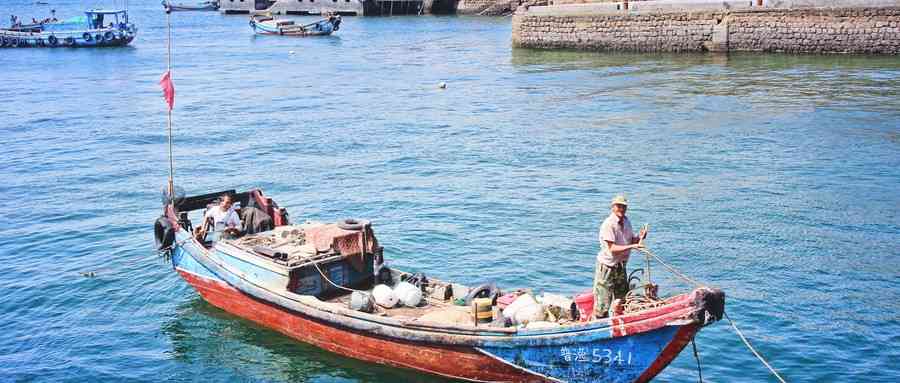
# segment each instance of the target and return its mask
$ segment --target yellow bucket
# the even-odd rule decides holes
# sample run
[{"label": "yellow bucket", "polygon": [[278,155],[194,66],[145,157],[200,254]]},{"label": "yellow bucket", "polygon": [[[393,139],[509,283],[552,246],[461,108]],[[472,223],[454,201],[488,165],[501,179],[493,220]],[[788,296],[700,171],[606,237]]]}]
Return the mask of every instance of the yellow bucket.
[{"label": "yellow bucket", "polygon": [[483,323],[489,323],[493,321],[492,300],[491,298],[477,298],[473,300],[473,312],[475,319],[476,324]]}]

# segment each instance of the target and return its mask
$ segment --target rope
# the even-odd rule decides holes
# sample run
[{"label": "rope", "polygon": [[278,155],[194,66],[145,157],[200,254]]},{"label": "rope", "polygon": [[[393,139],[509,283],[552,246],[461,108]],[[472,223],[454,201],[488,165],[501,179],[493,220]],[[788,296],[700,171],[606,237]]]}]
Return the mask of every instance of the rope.
[{"label": "rope", "polygon": [[698,287],[706,286],[689,277],[666,263],[659,257],[646,248],[638,248],[636,249],[652,257],[665,267],[671,272],[678,277],[683,279],[685,281]]},{"label": "rope", "polygon": [[695,339],[693,337],[691,340],[694,355],[697,362],[698,371],[699,383],[703,383],[701,365],[698,351],[695,343]]},{"label": "rope", "polygon": [[724,313],[725,318],[729,321],[731,325],[740,337],[744,343],[753,353],[769,370],[781,383],[787,383],[775,370],[752,346],[735,324],[730,318],[727,313]]},{"label": "rope", "polygon": [[[727,313],[724,313],[725,318],[729,321],[731,325],[747,347],[781,383],[786,383],[785,381],[775,370],[752,346],[743,334],[737,327],[733,321],[728,317]],[[662,259],[645,248],[638,248],[638,250],[654,258],[675,275],[685,281],[698,287],[702,287],[705,286],[665,263]]]},{"label": "rope", "polygon": [[312,264],[318,271],[327,282],[337,288],[352,292],[361,292],[365,293],[364,291],[358,290],[353,289],[338,285],[331,281],[324,273],[321,269],[318,264],[318,262],[312,262]]}]

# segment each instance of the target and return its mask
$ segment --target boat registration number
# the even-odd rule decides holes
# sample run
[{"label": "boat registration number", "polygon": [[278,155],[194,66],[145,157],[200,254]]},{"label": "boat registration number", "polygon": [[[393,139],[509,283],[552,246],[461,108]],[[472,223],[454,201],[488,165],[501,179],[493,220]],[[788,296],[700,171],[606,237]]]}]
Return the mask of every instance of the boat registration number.
[{"label": "boat registration number", "polygon": [[567,362],[575,362],[596,363],[612,365],[631,365],[633,357],[630,351],[615,350],[608,348],[595,348],[591,349],[585,348],[569,348],[563,347],[560,351],[560,355],[563,360]]}]

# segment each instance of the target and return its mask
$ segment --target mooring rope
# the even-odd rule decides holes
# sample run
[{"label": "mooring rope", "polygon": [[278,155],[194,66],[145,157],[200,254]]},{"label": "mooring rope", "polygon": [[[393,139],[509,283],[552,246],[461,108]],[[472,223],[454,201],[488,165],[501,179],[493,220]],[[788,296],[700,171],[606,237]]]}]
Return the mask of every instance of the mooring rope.
[{"label": "mooring rope", "polygon": [[[732,320],[728,317],[727,313],[723,311],[724,316],[730,323],[733,328],[750,351],[757,357],[781,383],[787,383],[778,373],[762,356],[750,343]],[[704,285],[691,278],[664,262],[661,258],[645,248],[638,248],[638,250],[654,258],[676,276],[698,287],[703,287]],[[699,358],[698,360],[698,367],[699,365]]]},{"label": "mooring rope", "polygon": [[728,317],[727,313],[724,313],[725,318],[729,321],[731,325],[740,337],[744,343],[753,353],[770,371],[781,383],[787,383],[777,372],[753,347],[738,328],[732,320]]},{"label": "mooring rope", "polygon": [[687,282],[696,286],[697,287],[703,287],[706,286],[689,277],[666,263],[658,256],[653,253],[649,250],[645,248],[638,248],[638,250],[652,257],[665,267],[671,272],[675,275],[681,278]]},{"label": "mooring rope", "polygon": [[694,355],[697,362],[698,371],[699,383],[703,383],[701,365],[699,355],[694,338],[692,338],[691,341],[692,346]]}]

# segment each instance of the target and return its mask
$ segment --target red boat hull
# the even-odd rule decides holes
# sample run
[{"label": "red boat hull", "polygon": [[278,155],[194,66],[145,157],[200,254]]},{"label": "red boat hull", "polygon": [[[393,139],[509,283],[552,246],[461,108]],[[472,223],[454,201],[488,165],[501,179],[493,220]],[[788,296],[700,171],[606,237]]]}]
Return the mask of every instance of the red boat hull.
[{"label": "red boat hull", "polygon": [[452,378],[489,382],[549,382],[543,377],[531,374],[485,355],[470,347],[459,347],[437,346],[376,337],[353,330],[337,328],[322,324],[311,318],[252,298],[225,284],[207,279],[178,269],[180,275],[199,292],[207,302],[228,312],[280,332],[295,339],[343,356],[386,365],[417,370]]}]

